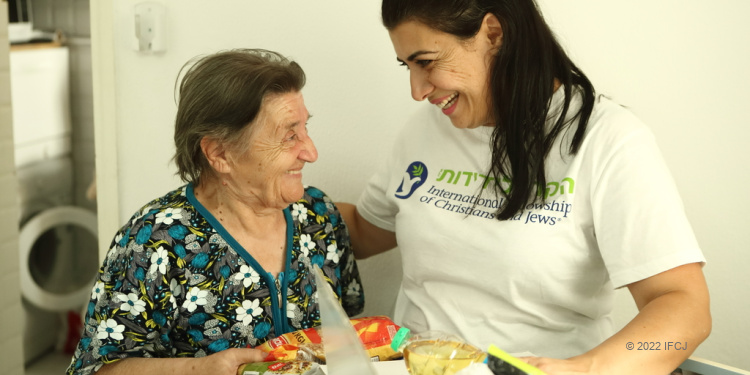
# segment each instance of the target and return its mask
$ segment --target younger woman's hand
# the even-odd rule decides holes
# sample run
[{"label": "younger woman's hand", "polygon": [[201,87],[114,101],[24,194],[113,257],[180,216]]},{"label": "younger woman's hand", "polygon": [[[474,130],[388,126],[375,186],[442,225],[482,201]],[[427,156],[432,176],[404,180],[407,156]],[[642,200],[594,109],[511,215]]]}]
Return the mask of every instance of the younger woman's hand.
[{"label": "younger woman's hand", "polygon": [[558,359],[542,357],[519,357],[519,359],[538,368],[548,375],[572,375],[591,374],[593,373],[592,364],[588,361],[580,358],[562,359]]}]

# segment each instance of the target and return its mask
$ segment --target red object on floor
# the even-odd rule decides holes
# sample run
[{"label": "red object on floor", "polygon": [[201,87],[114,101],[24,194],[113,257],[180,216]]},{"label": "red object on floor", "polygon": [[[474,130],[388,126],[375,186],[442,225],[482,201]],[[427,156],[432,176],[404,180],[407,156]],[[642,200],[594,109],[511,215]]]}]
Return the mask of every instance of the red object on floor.
[{"label": "red object on floor", "polygon": [[63,352],[66,354],[73,355],[75,351],[77,345],[81,338],[83,326],[82,322],[82,318],[80,314],[74,311],[68,311],[67,316],[67,333],[63,349]]}]

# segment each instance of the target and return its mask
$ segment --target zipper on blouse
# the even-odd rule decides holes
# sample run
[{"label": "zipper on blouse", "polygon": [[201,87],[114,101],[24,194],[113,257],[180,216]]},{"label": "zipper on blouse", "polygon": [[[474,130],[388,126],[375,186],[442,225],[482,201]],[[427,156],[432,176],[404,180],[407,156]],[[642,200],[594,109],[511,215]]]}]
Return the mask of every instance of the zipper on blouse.
[{"label": "zipper on blouse", "polygon": [[277,278],[274,278],[272,274],[269,271],[268,276],[274,281],[272,285],[269,289],[276,289],[271,291],[276,293],[276,304],[272,299],[272,307],[274,307],[272,312],[274,323],[276,330],[279,335],[288,332],[290,328],[287,321],[285,301],[286,297],[282,294],[283,286],[282,280],[284,276],[284,272],[280,272]]},{"label": "zipper on blouse", "polygon": [[277,291],[277,299],[279,308],[281,311],[282,306],[282,302],[281,285],[280,279],[284,273],[280,273],[278,277],[275,280],[275,284]]}]

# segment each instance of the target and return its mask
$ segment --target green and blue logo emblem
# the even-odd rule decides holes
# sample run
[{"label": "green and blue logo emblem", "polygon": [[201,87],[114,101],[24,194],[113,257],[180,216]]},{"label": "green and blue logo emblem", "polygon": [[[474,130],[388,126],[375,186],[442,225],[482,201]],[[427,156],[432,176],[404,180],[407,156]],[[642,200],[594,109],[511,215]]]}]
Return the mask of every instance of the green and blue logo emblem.
[{"label": "green and blue logo emblem", "polygon": [[406,199],[410,197],[416,190],[420,186],[427,180],[428,170],[425,164],[419,161],[415,161],[409,165],[403,175],[401,183],[397,189],[395,195],[397,198]]}]

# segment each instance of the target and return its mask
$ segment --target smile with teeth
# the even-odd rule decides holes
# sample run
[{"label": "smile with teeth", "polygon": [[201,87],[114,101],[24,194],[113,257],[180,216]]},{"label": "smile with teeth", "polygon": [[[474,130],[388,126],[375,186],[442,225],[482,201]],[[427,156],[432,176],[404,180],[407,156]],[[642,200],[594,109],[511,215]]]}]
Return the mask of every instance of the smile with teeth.
[{"label": "smile with teeth", "polygon": [[301,170],[291,170],[286,172],[288,174],[300,174],[301,172]]},{"label": "smile with teeth", "polygon": [[439,108],[444,109],[449,107],[455,103],[455,99],[458,97],[458,93],[454,93],[445,99],[441,102],[436,104]]}]

